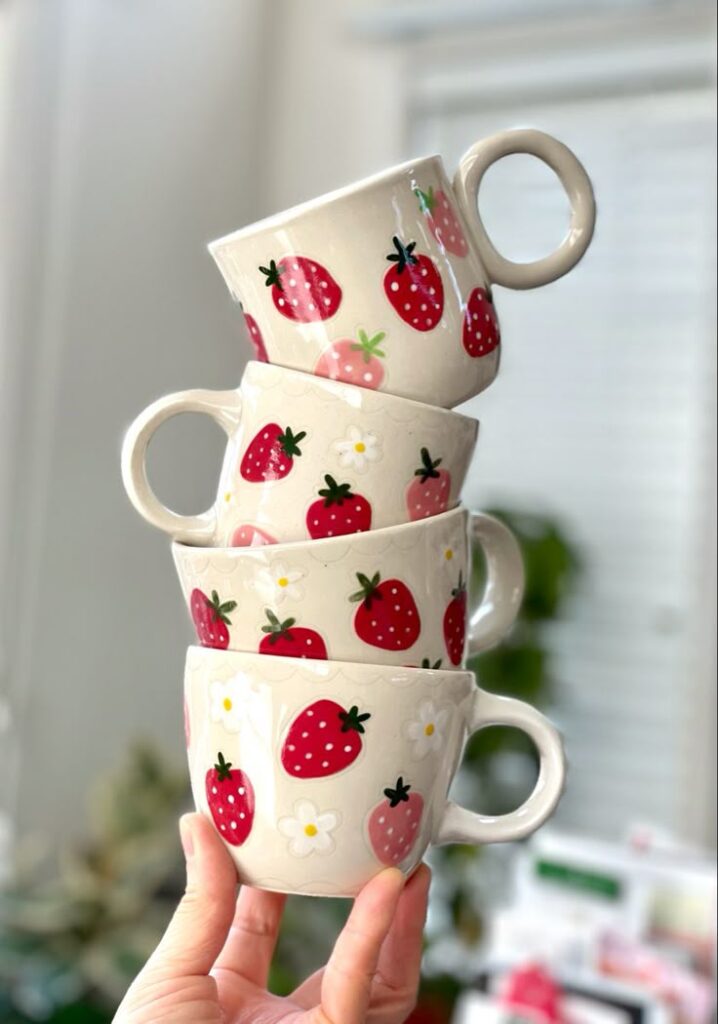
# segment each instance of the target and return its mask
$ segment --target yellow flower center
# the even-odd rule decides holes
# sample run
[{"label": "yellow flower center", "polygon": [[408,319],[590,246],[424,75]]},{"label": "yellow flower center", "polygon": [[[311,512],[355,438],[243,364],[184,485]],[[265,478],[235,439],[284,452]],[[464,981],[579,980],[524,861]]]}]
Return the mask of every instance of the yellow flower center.
[{"label": "yellow flower center", "polygon": [[428,723],[425,727],[424,731],[426,736],[429,737],[433,736],[435,732],[435,725],[432,723]]},{"label": "yellow flower center", "polygon": [[313,824],[309,824],[304,827],[304,832],[307,837],[311,838],[315,837],[318,833],[317,827]]},{"label": "yellow flower center", "polygon": [[364,442],[358,441],[354,446],[355,451],[358,453],[364,453],[366,449]]},{"label": "yellow flower center", "polygon": [[232,497],[232,493],[230,492],[226,492],[224,496],[224,499],[227,503],[231,501]]},{"label": "yellow flower center", "polygon": [[224,709],[228,712],[232,710],[233,705],[232,701],[229,697],[225,697],[223,701],[223,705]]},{"label": "yellow flower center", "polygon": [[451,561],[453,558],[454,554],[453,549],[449,548],[448,547],[445,551],[444,556],[447,561]]},{"label": "yellow flower center", "polygon": [[277,581],[278,586],[284,588],[288,586],[289,582],[289,580],[285,577],[280,577]]}]

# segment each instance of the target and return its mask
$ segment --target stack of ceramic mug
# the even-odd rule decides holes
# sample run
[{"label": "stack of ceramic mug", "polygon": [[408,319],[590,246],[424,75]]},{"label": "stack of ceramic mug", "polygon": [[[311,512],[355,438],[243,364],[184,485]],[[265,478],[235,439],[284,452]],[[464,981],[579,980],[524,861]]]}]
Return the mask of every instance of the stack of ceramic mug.
[{"label": "stack of ceramic mug", "polygon": [[[563,753],[556,731],[538,712],[522,703],[480,691],[466,659],[498,641],[514,622],[524,586],[518,545],[504,525],[486,515],[470,514],[458,504],[479,431],[477,421],[450,410],[492,383],[499,367],[500,333],[490,283],[528,289],[555,279],[577,263],[591,239],[594,209],[590,183],[576,158],[558,142],[538,132],[520,130],[479,142],[464,156],[452,188],[438,157],[416,160],[213,242],[210,249],[243,313],[259,361],[248,363],[239,388],[221,392],[194,390],[168,396],[148,408],[130,427],[122,454],[126,491],[141,516],[173,537],[173,556],[198,643],[188,651],[185,692],[190,772],[197,807],[212,819],[246,881],[268,889],[350,896],[387,864],[411,873],[431,843],[483,843],[518,838],[538,827],[554,809],[563,785]],[[476,210],[481,176],[494,161],[514,152],[532,153],[553,167],[566,188],[573,212],[570,232],[557,252],[533,264],[512,264],[493,249]],[[188,518],[165,509],[148,484],[144,460],[150,438],[163,420],[182,412],[207,413],[229,438],[214,508]],[[494,723],[514,726],[529,733],[539,752],[540,772],[534,792],[520,809],[503,817],[483,817],[447,801],[467,736]],[[483,550],[486,567],[483,593],[469,600],[473,545]]]}]

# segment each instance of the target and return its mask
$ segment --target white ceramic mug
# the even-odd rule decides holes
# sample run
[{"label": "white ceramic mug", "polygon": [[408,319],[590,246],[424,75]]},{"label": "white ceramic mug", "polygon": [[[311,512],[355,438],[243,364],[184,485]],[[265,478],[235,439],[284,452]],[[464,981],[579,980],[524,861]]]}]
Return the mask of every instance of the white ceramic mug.
[{"label": "white ceramic mug", "polygon": [[[135,421],[126,435],[122,457],[123,482],[134,506],[148,522],[184,542],[198,545],[253,546],[366,531],[420,519],[455,507],[476,445],[478,421],[453,412],[262,363],[250,362],[236,391],[192,390],[166,396],[147,408]],[[229,436],[216,503],[208,512],[184,517],[166,508],[151,490],[146,471],[146,450],[157,428],[169,418],[185,412],[202,412],[212,417]]]},{"label": "white ceramic mug", "polygon": [[472,540],[482,548],[487,564],[487,581],[479,606],[470,610],[467,587],[471,572],[466,510],[458,509],[419,522],[356,535],[267,547],[241,548],[197,548],[174,543],[172,550],[182,589],[199,641],[205,646],[283,656],[415,666],[440,663],[449,668],[463,666],[467,657],[497,642],[514,622],[523,594],[523,566],[519,548],[511,532],[496,519],[478,514],[471,517]]},{"label": "white ceramic mug", "polygon": [[[516,289],[539,287],[556,279],[576,266],[590,243],[596,218],[592,186],[580,162],[562,143],[538,131],[525,129],[500,133],[477,143],[462,157],[452,187],[439,156],[417,159],[249,226],[212,243],[209,248],[234,298],[241,301],[254,349],[270,362],[449,408],[479,393],[494,380],[499,367],[500,333],[490,287],[494,283]],[[515,153],[533,154],[554,170],[566,191],[572,212],[568,234],[555,252],[533,263],[517,264],[498,254],[485,231],[477,206],[480,184],[487,169],[502,158]]]},{"label": "white ceramic mug", "polygon": [[[561,740],[553,726],[528,704],[478,690],[472,673],[420,670],[287,659],[189,648],[186,665],[185,690],[189,768],[196,808],[214,822],[237,866],[241,881],[260,888],[321,896],[353,896],[384,866],[397,866],[408,876],[419,864],[428,846],[452,843],[485,844],[519,839],[535,831],[552,813],[562,793],[565,770]],[[446,799],[469,734],[496,724],[524,730],[534,742],[539,756],[539,776],[530,798],[514,812],[496,817],[472,812]]]}]

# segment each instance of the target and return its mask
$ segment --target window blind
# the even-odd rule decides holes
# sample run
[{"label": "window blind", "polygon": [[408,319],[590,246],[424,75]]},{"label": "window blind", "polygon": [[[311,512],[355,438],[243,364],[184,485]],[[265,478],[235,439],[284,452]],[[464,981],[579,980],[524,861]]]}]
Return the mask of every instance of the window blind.
[{"label": "window blind", "polygon": [[[551,626],[555,706],[551,712],[566,734],[571,774],[558,819],[564,826],[601,835],[621,833],[635,820],[650,820],[680,832],[700,833],[707,806],[699,782],[710,770],[698,762],[709,750],[714,640],[710,595],[714,504],[715,356],[714,288],[715,216],[712,185],[714,162],[712,88],[676,87],[654,96],[649,75],[643,88],[622,96],[614,81],[607,94],[575,97],[569,76],[553,102],[533,101],[528,72],[525,101],[494,109],[479,96],[458,94],[432,109],[429,86],[411,118],[412,152],[442,152],[451,168],[472,140],[513,124],[535,124],[565,141],[583,159],[595,184],[599,207],[598,232],[588,256],[576,271],[555,286],[527,293],[495,290],[505,341],[502,371],[495,385],[465,408],[482,420],[481,440],[464,499],[473,507],[501,505],[552,513],[578,547],[585,570],[563,621]],[[480,202],[495,240],[513,258],[534,258],[556,245],[566,224],[566,203],[559,186],[529,158],[511,158],[487,175]]]}]

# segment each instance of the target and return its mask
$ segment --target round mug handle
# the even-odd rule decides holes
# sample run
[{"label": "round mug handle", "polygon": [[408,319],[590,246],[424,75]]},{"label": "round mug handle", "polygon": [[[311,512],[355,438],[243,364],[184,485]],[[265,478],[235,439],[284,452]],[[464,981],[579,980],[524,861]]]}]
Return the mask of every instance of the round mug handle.
[{"label": "round mug handle", "polygon": [[486,561],[486,582],[481,603],[470,615],[468,644],[469,657],[474,655],[498,642],[515,621],[523,598],[525,579],[523,561],[519,545],[510,530],[498,520],[485,514],[472,513],[470,519],[470,533],[472,544],[478,543],[483,550]]},{"label": "round mug handle", "polygon": [[[470,225],[489,279],[497,284],[514,289],[532,289],[549,283],[568,273],[580,260],[589,246],[594,231],[596,211],[592,184],[582,164],[567,147],[551,136],[533,129],[517,129],[499,133],[474,144],[461,159],[453,184],[462,212]],[[571,218],[568,232],[558,249],[544,258],[528,263],[510,261],[498,252],[489,238],[478,210],[478,192],[485,173],[496,161],[513,154],[528,154],[536,157],[548,165],[560,179],[570,202]]]},{"label": "round mug handle", "polygon": [[467,725],[471,733],[496,725],[515,727],[526,733],[536,746],[539,756],[539,775],[533,791],[527,800],[515,811],[501,816],[488,816],[466,809],[448,800],[432,843],[436,845],[463,843],[476,845],[517,840],[529,835],[541,826],[556,808],[564,788],[566,766],[561,736],[555,728],[542,714],[526,703],[513,699],[492,694],[476,688]]},{"label": "round mug handle", "polygon": [[181,515],[167,508],[157,497],[148,480],[146,465],[147,448],[155,432],[166,420],[184,413],[199,413],[208,415],[231,437],[236,430],[241,416],[242,399],[238,391],[218,391],[194,389],[168,395],[151,404],[135,419],[124,438],[121,461],[123,482],[130,501],[141,516],[152,525],[169,534],[177,541],[202,546],[212,545],[216,529],[216,512],[214,508],[195,516]]}]

